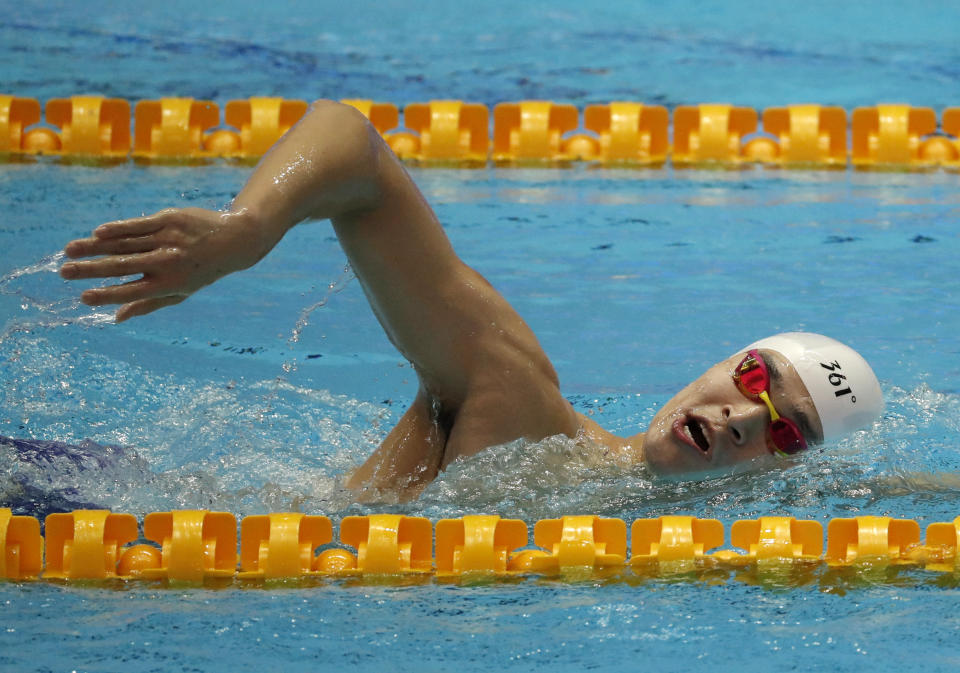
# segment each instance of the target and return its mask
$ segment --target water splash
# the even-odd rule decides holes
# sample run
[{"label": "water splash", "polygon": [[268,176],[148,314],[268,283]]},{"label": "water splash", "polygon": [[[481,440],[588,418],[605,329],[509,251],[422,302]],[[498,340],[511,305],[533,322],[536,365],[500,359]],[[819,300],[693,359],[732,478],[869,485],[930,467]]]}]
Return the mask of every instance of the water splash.
[{"label": "water splash", "polygon": [[533,443],[520,440],[486,450],[468,459],[455,461],[424,492],[413,508],[433,517],[460,516],[467,513],[492,512],[532,520],[572,513],[593,513],[618,516],[629,507],[629,501],[655,489],[654,484],[643,466],[623,466],[605,458],[601,449],[564,436],[555,436]]},{"label": "water splash", "polygon": [[37,262],[14,270],[0,277],[0,292],[6,293],[6,286],[11,282],[23,276],[45,271],[48,272],[57,272],[61,262],[65,257],[64,252],[61,251],[44,257]]},{"label": "water splash", "polygon": [[[324,296],[318,301],[304,308],[298,317],[287,343],[288,347],[295,348],[299,342],[302,332],[309,324],[312,314],[317,310],[327,305],[331,298],[346,288],[355,275],[351,266],[347,263],[339,276],[327,284],[327,290]],[[284,361],[281,366],[282,374],[278,375],[275,381],[278,388],[286,384],[286,377],[296,372],[298,366],[296,356]],[[276,390],[272,390],[264,394],[260,415],[261,419],[269,415]]]},{"label": "water splash", "polygon": [[327,305],[332,296],[344,290],[348,285],[356,276],[351,266],[347,264],[338,278],[328,283],[327,287],[327,291],[323,298],[302,310],[297,320],[288,340],[288,344],[292,346],[299,343],[300,338],[303,331],[308,325],[312,314],[318,309]]},{"label": "water splash", "polygon": [[[350,499],[340,486],[343,474],[375,448],[386,421],[384,408],[343,395],[264,380],[220,383],[152,372],[137,365],[80,350],[56,354],[56,343],[41,336],[27,342],[18,360],[0,360],[0,406],[21,428],[0,425],[0,435],[57,437],[56,450],[48,453],[0,451],[0,500],[33,511],[94,505],[137,513],[181,507],[218,509],[242,513],[294,510],[334,512],[347,506]],[[271,416],[261,420],[256,403],[268,389],[275,393]],[[90,371],[98,373],[95,382],[85,378]]]},{"label": "water splash", "polygon": [[74,293],[63,296],[62,289],[67,284],[59,276],[59,269],[66,255],[61,251],[44,257],[32,264],[15,269],[0,277],[0,295],[14,296],[20,304],[20,309],[25,312],[33,310],[34,314],[22,315],[7,322],[0,334],[0,343],[14,334],[40,329],[51,329],[67,325],[95,326],[113,322],[114,318],[112,312],[91,310],[80,302]]}]

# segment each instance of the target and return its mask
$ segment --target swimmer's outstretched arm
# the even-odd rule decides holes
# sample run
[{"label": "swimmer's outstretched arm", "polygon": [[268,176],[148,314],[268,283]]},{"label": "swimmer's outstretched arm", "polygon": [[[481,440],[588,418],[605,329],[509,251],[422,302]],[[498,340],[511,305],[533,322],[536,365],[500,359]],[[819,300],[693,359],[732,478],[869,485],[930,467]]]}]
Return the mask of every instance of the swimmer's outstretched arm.
[{"label": "swimmer's outstretched arm", "polygon": [[[84,291],[81,300],[90,305],[120,304],[118,322],[185,300],[189,295],[229,273],[252,266],[269,252],[290,228],[306,219],[331,219],[340,242],[380,322],[396,347],[414,364],[431,397],[440,398],[453,409],[466,400],[479,373],[502,370],[516,376],[536,375],[558,397],[555,373],[531,331],[498,292],[456,256],[436,216],[398,159],[367,120],[355,109],[329,101],[315,103],[308,114],[276,144],[260,163],[226,213],[193,208],[164,210],[153,215],[108,223],[96,228],[91,237],[72,241],[64,249],[70,258],[97,257],[64,264],[60,274],[69,279],[143,275],[138,280]],[[553,422],[547,428],[526,434],[553,434]],[[496,385],[516,385],[508,377]]]}]

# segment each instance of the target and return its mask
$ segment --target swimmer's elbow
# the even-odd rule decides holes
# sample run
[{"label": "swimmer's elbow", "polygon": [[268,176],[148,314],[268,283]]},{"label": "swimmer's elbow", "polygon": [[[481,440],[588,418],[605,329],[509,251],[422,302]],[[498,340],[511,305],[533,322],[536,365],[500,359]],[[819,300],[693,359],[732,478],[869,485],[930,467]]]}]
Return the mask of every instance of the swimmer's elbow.
[{"label": "swimmer's elbow", "polygon": [[319,99],[312,102],[304,118],[307,122],[316,121],[325,126],[333,127],[330,130],[340,130],[345,137],[354,134],[359,135],[365,132],[371,125],[363,113],[353,106],[327,99]]},{"label": "swimmer's elbow", "polygon": [[336,101],[321,99],[313,102],[304,120],[310,127],[310,133],[314,138],[323,138],[319,159],[322,163],[333,166],[333,170],[351,201],[351,210],[371,209],[379,203],[381,193],[379,179],[381,161],[386,144],[364,114],[354,107]]},{"label": "swimmer's elbow", "polygon": [[319,128],[310,129],[315,133],[321,133],[325,143],[338,145],[342,155],[353,158],[355,163],[370,162],[376,156],[378,147],[382,144],[379,134],[364,114],[352,106],[330,100],[317,100],[312,103],[304,121]]}]

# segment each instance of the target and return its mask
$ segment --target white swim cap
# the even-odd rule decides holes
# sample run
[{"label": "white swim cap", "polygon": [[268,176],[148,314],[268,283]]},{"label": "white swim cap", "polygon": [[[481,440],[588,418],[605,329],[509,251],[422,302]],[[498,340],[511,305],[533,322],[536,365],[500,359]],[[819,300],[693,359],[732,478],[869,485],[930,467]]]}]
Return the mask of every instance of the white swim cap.
[{"label": "white swim cap", "polygon": [[794,366],[810,395],[821,422],[825,441],[867,426],[881,414],[883,407],[882,393],[877,378],[869,364],[856,351],[836,340],[819,334],[800,332],[788,332],[761,339],[742,350],[768,349],[779,353]]}]

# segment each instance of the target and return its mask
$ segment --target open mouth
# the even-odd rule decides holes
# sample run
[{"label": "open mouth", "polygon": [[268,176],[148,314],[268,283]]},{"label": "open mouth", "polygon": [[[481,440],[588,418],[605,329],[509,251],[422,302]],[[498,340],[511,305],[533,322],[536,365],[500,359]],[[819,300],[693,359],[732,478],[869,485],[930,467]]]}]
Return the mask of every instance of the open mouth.
[{"label": "open mouth", "polygon": [[710,448],[710,444],[705,431],[701,422],[694,418],[688,417],[685,419],[678,419],[674,426],[675,433],[679,435],[681,439],[690,445],[700,450],[702,453],[707,454]]}]

